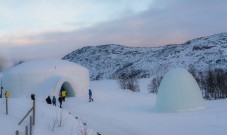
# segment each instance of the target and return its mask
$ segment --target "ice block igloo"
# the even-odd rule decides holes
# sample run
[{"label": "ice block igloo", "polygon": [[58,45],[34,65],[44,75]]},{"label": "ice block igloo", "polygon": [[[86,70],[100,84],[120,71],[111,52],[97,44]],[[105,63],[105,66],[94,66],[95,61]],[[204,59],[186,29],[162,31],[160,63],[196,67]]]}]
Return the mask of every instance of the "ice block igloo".
[{"label": "ice block igloo", "polygon": [[158,89],[158,93],[156,101],[156,105],[155,107],[158,112],[175,112],[192,110],[204,108],[203,98],[202,97],[200,89],[196,81],[192,75],[186,70],[181,68],[175,68],[177,69],[173,69],[168,72],[167,73],[161,81],[160,85]]},{"label": "ice block igloo", "polygon": [[38,96],[44,96],[53,95],[58,96],[63,87],[66,91],[68,97],[81,96],[87,94],[90,87],[89,73],[88,69],[85,68],[79,65],[65,60],[51,59],[46,59],[44,60],[37,60],[25,62],[19,65],[7,70],[3,72],[3,84],[4,90],[8,90],[12,98],[13,97],[28,97],[32,94],[30,93],[34,93]]}]

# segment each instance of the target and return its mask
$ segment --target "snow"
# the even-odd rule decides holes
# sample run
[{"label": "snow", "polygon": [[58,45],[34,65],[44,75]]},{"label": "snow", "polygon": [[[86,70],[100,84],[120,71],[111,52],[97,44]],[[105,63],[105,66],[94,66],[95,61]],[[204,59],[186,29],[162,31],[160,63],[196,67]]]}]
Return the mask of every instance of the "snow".
[{"label": "snow", "polygon": [[[60,111],[58,101],[57,103],[57,107],[45,104],[45,98],[37,100],[37,116],[36,125],[34,129],[34,135],[72,135],[71,132],[73,130],[75,135],[78,131],[78,121],[74,120],[76,115],[80,121],[86,122],[89,129],[89,135],[94,135],[96,131],[100,132],[103,135],[178,135],[226,135],[227,116],[226,99],[213,101],[204,101],[206,108],[201,110],[183,112],[173,113],[160,113],[155,110],[156,95],[146,93],[144,89],[148,81],[144,79],[140,81],[140,85],[143,92],[141,93],[136,92],[136,93],[120,89],[115,80],[95,81],[91,81],[91,89],[93,93],[94,102],[88,102],[88,95],[77,97],[66,98],[66,102],[63,102],[64,117],[69,117],[63,128],[57,128],[52,132],[50,128],[56,113]],[[2,106],[0,109],[0,130],[2,135],[15,135],[16,129],[20,129],[20,132],[24,132],[24,127],[27,121],[18,127],[17,124],[30,107],[31,103],[30,99],[22,98],[10,98],[9,101],[10,108],[8,117],[5,115],[4,104],[4,99],[0,99],[0,105]]]},{"label": "snow", "polygon": [[[57,107],[52,106],[47,104],[43,101],[39,99],[36,103],[36,120],[35,127],[33,127],[33,134],[36,135],[70,135],[71,133],[75,134],[79,132],[81,128],[80,127],[81,121],[77,120],[74,116],[63,110]],[[5,113],[5,109],[1,108],[0,111],[0,116],[1,120],[0,123],[0,127],[1,135],[15,135],[16,130],[19,130],[20,134],[20,135],[24,135],[25,133],[25,126],[29,126],[29,117],[28,117],[23,121],[21,125],[18,126],[18,124],[31,107],[33,102],[29,99],[15,98],[11,98],[8,100],[9,106],[9,113],[6,117]],[[52,131],[54,120],[55,122],[56,118],[60,118],[61,115],[63,119],[62,123],[62,127],[58,127],[56,126],[53,131]],[[1,99],[0,98],[0,102],[1,106],[5,106],[5,98]],[[94,132],[93,130],[89,129],[89,135]]]},{"label": "snow", "polygon": [[169,71],[168,72],[164,77],[161,82],[158,91],[158,93],[156,105],[156,109],[161,112],[173,112],[198,109],[203,108],[204,108],[203,101],[200,89],[196,81],[193,77],[187,70],[180,68],[176,68]]},{"label": "snow", "polygon": [[11,93],[11,97],[29,97],[32,93],[36,93],[39,97],[50,95],[54,95],[58,96],[60,90],[62,86],[69,89],[67,90],[68,96],[81,96],[87,93],[90,86],[89,71],[85,68],[81,66],[74,63],[63,60],[51,59],[45,59],[39,60],[29,61],[21,64],[8,70],[3,72],[3,85],[4,89],[9,91]]},{"label": "snow", "polygon": [[[64,108],[70,112],[74,112],[77,116],[81,117],[89,123],[94,130],[98,131],[102,134],[107,135],[140,135],[138,134],[149,135],[155,134],[162,135],[183,135],[199,135],[203,134],[210,135],[216,134],[221,135],[225,135],[227,131],[225,131],[225,126],[227,123],[226,115],[227,108],[224,106],[227,102],[226,100],[213,101],[207,102],[206,100],[205,104],[207,107],[206,109],[194,111],[175,113],[158,113],[155,108],[156,95],[145,93],[135,93],[128,91],[124,91],[119,89],[118,84],[114,81],[97,81],[91,83],[95,101],[91,103],[87,102],[89,98],[80,98],[70,99],[71,102],[67,102]],[[140,86],[144,86],[144,84],[147,84],[147,80],[145,79],[142,81],[140,81]]]}]

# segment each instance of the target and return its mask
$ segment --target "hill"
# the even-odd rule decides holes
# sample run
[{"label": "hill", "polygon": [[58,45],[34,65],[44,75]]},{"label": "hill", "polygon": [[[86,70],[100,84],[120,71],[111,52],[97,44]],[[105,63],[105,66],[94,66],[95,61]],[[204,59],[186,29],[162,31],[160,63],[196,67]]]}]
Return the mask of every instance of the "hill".
[{"label": "hill", "polygon": [[138,71],[139,73],[138,78],[146,78],[159,75],[163,75],[165,73],[170,69],[176,67],[182,67],[188,69],[191,65],[199,71],[203,71],[209,68],[226,68],[223,63],[227,62],[227,33],[221,33],[219,34],[213,35],[205,37],[202,37],[190,40],[182,44],[168,45],[154,48],[144,47],[128,47],[120,45],[111,44],[107,45],[91,46],[81,48],[70,53],[63,57],[62,59],[68,60],[79,64],[89,69],[90,71],[90,77],[92,80],[109,79],[113,79],[125,73],[133,71]]}]

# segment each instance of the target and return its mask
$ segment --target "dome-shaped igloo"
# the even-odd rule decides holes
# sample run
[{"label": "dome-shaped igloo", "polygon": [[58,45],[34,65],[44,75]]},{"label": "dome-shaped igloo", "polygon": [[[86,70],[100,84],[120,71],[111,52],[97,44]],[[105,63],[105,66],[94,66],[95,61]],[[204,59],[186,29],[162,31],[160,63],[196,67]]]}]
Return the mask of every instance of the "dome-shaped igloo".
[{"label": "dome-shaped igloo", "polygon": [[203,100],[200,89],[196,81],[193,77],[187,70],[179,68],[178,68],[170,70],[166,75],[165,75],[160,84],[156,101],[156,109],[160,112],[177,112],[181,111],[192,110],[202,108],[204,108]]},{"label": "dome-shaped igloo", "polygon": [[49,59],[39,60],[25,62],[19,65],[7,70],[3,72],[3,84],[4,90],[8,90],[12,98],[13,97],[29,97],[34,92],[37,96],[41,96],[54,95],[58,96],[61,89],[62,88],[66,89],[67,95],[69,97],[79,96],[87,94],[89,87],[90,89],[89,70],[79,65],[65,60]]}]

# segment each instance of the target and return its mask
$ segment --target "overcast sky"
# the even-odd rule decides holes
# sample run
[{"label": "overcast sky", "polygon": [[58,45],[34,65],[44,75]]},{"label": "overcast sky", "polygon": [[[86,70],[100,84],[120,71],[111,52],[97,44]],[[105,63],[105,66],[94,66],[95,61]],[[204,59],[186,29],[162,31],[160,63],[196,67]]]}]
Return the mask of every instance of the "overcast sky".
[{"label": "overcast sky", "polygon": [[51,57],[59,58],[76,49],[85,46],[108,44],[119,44],[127,46],[146,47],[151,47],[171,44],[182,43],[193,38],[225,32],[227,32],[227,0],[85,0],[16,0],[0,0],[0,57],[7,57],[7,59],[25,59]]}]

